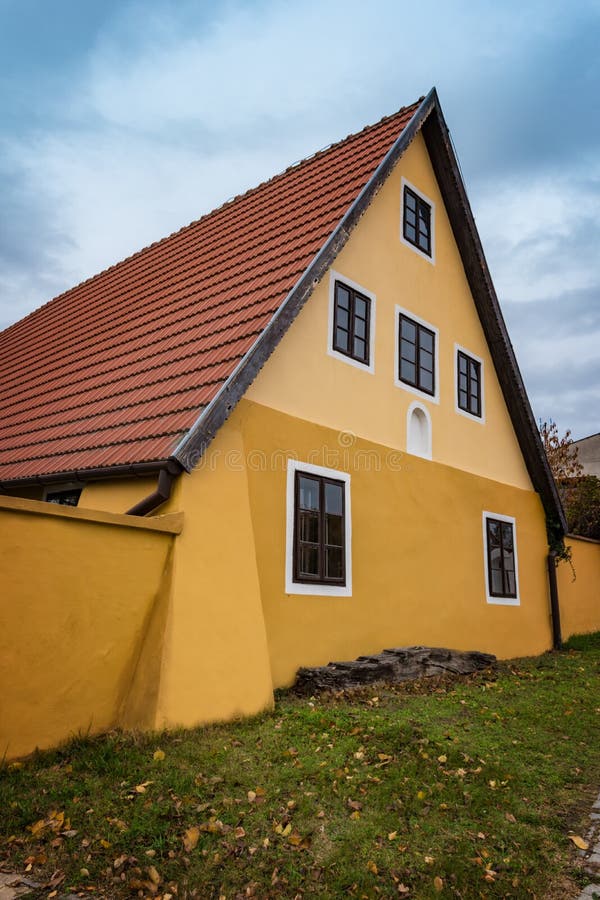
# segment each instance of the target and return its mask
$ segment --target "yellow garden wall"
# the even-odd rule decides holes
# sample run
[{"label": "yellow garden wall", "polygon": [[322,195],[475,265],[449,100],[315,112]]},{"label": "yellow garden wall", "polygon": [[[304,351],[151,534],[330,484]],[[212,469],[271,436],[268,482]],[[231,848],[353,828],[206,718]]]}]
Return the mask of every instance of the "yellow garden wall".
[{"label": "yellow garden wall", "polygon": [[79,509],[62,508],[38,501],[0,497],[0,756],[13,757],[56,744],[75,734],[99,732],[118,725],[153,726],[160,671],[150,660],[160,659],[162,634],[156,626],[169,599],[170,566],[173,538],[182,528],[182,515],[149,520]]},{"label": "yellow garden wall", "polygon": [[576,576],[574,581],[571,568],[565,563],[559,564],[557,571],[562,633],[564,640],[574,634],[584,634],[600,630],[600,542],[583,539],[570,535],[564,541],[572,549],[572,561]]}]

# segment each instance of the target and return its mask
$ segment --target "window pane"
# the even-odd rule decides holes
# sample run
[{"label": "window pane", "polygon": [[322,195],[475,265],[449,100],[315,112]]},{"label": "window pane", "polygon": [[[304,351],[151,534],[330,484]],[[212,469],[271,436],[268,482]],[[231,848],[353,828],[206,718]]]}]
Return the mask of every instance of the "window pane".
[{"label": "window pane", "polygon": [[463,374],[459,374],[459,390],[464,391],[466,395],[466,393],[468,388],[467,387],[468,383],[467,376]]},{"label": "window pane", "polygon": [[342,548],[331,548],[327,547],[325,551],[325,573],[327,578],[337,579],[342,580],[344,575],[343,568],[343,552]]},{"label": "window pane", "polygon": [[469,369],[470,377],[477,383],[479,379],[479,364],[471,359],[469,362]]},{"label": "window pane", "polygon": [[355,316],[361,319],[366,320],[367,314],[367,304],[365,300],[358,296],[355,296]]},{"label": "window pane", "polygon": [[336,348],[347,352],[349,348],[349,333],[341,328],[336,328],[336,332],[335,343]]},{"label": "window pane", "polygon": [[419,376],[420,380],[419,386],[424,390],[429,392],[433,392],[433,374],[425,370],[420,370]]},{"label": "window pane", "polygon": [[420,329],[420,348],[427,351],[431,353],[433,352],[433,339],[434,337],[432,333],[424,329]]},{"label": "window pane", "polygon": [[463,354],[459,354],[458,360],[459,366],[459,373],[464,374],[466,379],[467,367],[467,359]]},{"label": "window pane", "polygon": [[343,506],[343,484],[334,484],[325,482],[325,512],[342,516]]},{"label": "window pane", "polygon": [[513,529],[511,523],[502,523],[502,541],[505,551],[512,551],[513,547]]},{"label": "window pane", "polygon": [[408,223],[405,223],[405,236],[409,241],[416,242],[416,232],[414,227]]},{"label": "window pane", "polygon": [[341,515],[326,515],[325,520],[326,529],[325,542],[326,544],[338,547],[342,547],[344,542],[343,539],[343,519]]},{"label": "window pane", "polygon": [[366,321],[362,320],[358,318],[355,318],[355,334],[362,339],[366,339]]},{"label": "window pane", "polygon": [[416,210],[416,196],[411,192],[407,189],[405,189],[405,206],[407,210]]},{"label": "window pane", "polygon": [[402,339],[416,344],[416,324],[404,318],[401,318],[400,322],[401,334]]},{"label": "window pane", "polygon": [[468,399],[466,391],[459,390],[459,407],[466,410],[468,407]]},{"label": "window pane", "polygon": [[412,384],[416,384],[416,369],[415,364],[408,361],[402,358],[400,365],[400,378],[407,381]]},{"label": "window pane", "polygon": [[509,571],[505,573],[506,583],[506,593],[509,595],[516,596],[516,579],[514,571]]},{"label": "window pane", "polygon": [[498,595],[502,595],[504,591],[502,574],[501,570],[493,569],[491,575],[491,587],[492,593]]},{"label": "window pane", "polygon": [[304,476],[300,476],[299,481],[299,503],[301,509],[312,510],[319,510],[319,481]]},{"label": "window pane", "polygon": [[350,306],[350,293],[348,289],[338,283],[336,286],[336,303],[340,308],[348,310]]},{"label": "window pane", "polygon": [[318,513],[313,513],[301,511],[299,515],[299,540],[304,542],[319,543],[319,522]]},{"label": "window pane", "polygon": [[353,352],[354,356],[360,360],[366,359],[366,344],[364,340],[355,336],[354,341],[354,347]]},{"label": "window pane", "polygon": [[405,211],[405,221],[411,225],[416,226],[417,219],[416,218],[416,212],[408,208]]},{"label": "window pane", "polygon": [[429,240],[428,236],[425,236],[421,234],[419,234],[419,246],[426,252],[428,252],[429,248]]},{"label": "window pane", "polygon": [[416,362],[416,345],[407,341],[403,340],[401,342],[401,358],[405,359],[411,362]]},{"label": "window pane", "polygon": [[336,325],[344,329],[349,329],[349,311],[340,307],[336,310]]},{"label": "window pane", "polygon": [[[472,415],[479,415],[479,405],[478,398],[471,396],[469,406],[468,408]],[[466,399],[464,404],[465,408],[467,408]],[[465,397],[466,398],[466,394]]]},{"label": "window pane", "polygon": [[419,362],[420,368],[425,370],[429,372],[433,372],[433,354],[428,351],[421,350],[419,357]]},{"label": "window pane", "polygon": [[318,576],[319,574],[319,552],[318,547],[314,547],[309,545],[300,545],[299,560],[299,571],[301,575]]}]

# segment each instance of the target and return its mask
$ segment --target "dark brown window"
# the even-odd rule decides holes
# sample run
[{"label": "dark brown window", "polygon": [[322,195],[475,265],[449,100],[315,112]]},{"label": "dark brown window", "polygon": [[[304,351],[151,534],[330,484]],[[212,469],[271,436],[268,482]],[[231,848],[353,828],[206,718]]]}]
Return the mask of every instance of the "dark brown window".
[{"label": "dark brown window", "polygon": [[340,282],[335,281],[333,349],[365,365],[369,365],[370,315],[370,306],[371,302],[369,298]]},{"label": "dark brown window", "polygon": [[514,530],[512,522],[506,522],[486,516],[487,561],[489,596],[503,598],[517,598],[517,593],[514,539]]},{"label": "dark brown window", "polygon": [[403,235],[406,240],[428,256],[432,257],[431,240],[431,206],[406,185],[404,191],[403,216]]},{"label": "dark brown window", "polygon": [[431,395],[435,395],[435,333],[431,330],[400,313],[399,320],[399,380]]},{"label": "dark brown window", "polygon": [[457,400],[459,409],[467,412],[476,417],[481,417],[481,363],[461,351],[458,351],[458,359]]},{"label": "dark brown window", "polygon": [[298,582],[345,585],[345,482],[296,471],[295,478],[294,580]]}]

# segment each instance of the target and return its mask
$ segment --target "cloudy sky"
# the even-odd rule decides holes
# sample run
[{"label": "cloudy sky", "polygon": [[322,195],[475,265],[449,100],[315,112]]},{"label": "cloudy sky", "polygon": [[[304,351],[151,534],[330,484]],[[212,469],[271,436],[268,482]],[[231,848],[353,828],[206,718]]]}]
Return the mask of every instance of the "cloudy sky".
[{"label": "cloudy sky", "polygon": [[439,0],[426,7],[403,0],[56,0],[0,0],[0,327],[5,327],[54,295],[168,233],[293,162],[412,101],[436,84],[454,141],[491,269],[537,418],[552,418],[576,437],[600,431],[600,0],[519,0]]}]

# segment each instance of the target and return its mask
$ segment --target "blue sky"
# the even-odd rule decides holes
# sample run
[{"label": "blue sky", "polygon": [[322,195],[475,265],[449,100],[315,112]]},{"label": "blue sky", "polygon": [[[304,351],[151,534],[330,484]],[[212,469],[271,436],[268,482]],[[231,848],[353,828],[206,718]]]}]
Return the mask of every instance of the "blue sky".
[{"label": "blue sky", "polygon": [[194,2],[187,0],[0,0],[0,327],[5,327],[54,295],[190,221],[294,161],[399,108],[436,85],[455,144],[488,259],[536,417],[552,418],[579,437],[600,429],[600,0],[525,3],[449,0],[423,7],[397,0],[329,0]]}]

